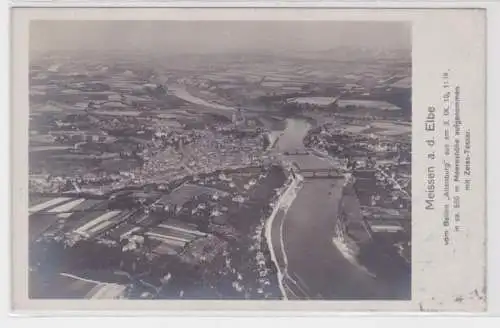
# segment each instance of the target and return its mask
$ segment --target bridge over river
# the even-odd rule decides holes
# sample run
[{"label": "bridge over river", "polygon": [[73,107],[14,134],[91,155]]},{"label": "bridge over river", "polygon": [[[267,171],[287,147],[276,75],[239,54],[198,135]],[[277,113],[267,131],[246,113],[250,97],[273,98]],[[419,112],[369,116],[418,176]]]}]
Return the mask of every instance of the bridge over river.
[{"label": "bridge over river", "polygon": [[286,130],[281,134],[274,150],[284,160],[291,162],[306,177],[325,175],[334,176],[338,179],[313,178],[304,180],[288,210],[280,209],[271,224],[270,245],[282,277],[281,286],[288,299],[360,300],[367,299],[408,299],[407,288],[402,288],[398,282],[386,282],[376,278],[354,262],[333,243],[333,239],[344,179],[338,174],[334,164],[329,159],[309,153],[303,145],[303,139],[311,126],[305,120],[289,119]]}]

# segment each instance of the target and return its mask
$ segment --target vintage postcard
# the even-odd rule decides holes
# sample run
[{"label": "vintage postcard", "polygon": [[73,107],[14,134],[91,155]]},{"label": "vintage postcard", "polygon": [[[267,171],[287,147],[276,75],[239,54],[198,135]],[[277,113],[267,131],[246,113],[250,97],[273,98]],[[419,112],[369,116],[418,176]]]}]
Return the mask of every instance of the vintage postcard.
[{"label": "vintage postcard", "polygon": [[151,9],[15,8],[12,14],[12,101],[13,210],[12,221],[13,305],[15,311],[139,311],[207,310],[312,311],[486,311],[485,200],[485,14],[483,10],[363,9]]}]

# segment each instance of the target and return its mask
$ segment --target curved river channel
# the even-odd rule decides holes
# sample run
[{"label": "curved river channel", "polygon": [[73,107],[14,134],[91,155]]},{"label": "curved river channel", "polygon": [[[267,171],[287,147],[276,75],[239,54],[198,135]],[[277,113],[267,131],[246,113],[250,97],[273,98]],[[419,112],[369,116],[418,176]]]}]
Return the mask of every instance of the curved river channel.
[{"label": "curved river channel", "polygon": [[[406,299],[410,296],[407,287],[397,282],[389,282],[378,279],[347,257],[345,253],[335,246],[333,240],[339,205],[342,195],[343,179],[305,179],[288,209],[280,209],[271,224],[270,234],[271,244],[282,278],[282,289],[287,299],[361,300],[368,299]],[[303,139],[312,125],[303,119],[288,119],[286,128],[280,135],[275,147],[278,152],[305,150]],[[301,167],[333,166],[328,160],[309,154],[307,155],[284,155],[286,159],[296,162]]]}]

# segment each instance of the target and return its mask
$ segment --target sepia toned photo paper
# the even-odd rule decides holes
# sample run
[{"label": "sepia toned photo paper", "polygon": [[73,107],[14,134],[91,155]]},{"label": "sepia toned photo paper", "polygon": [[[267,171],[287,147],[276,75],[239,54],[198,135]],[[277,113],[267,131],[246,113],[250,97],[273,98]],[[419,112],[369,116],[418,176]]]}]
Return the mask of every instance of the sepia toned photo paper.
[{"label": "sepia toned photo paper", "polygon": [[13,8],[12,13],[12,291],[14,313],[155,312],[192,311],[288,313],[352,311],[417,312],[486,312],[485,123],[485,11],[466,9],[147,8]]}]

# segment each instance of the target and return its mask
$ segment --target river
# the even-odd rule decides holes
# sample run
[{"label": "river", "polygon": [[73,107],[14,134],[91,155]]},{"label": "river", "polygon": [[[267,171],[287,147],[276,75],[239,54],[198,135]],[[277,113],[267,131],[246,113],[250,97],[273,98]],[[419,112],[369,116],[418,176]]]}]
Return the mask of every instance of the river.
[{"label": "river", "polygon": [[[273,131],[274,135],[278,140],[274,147],[274,151],[279,154],[283,160],[294,163],[299,169],[330,169],[334,166],[329,158],[317,156],[313,154],[310,154],[303,143],[303,140],[312,126],[307,120],[299,118],[288,118],[286,121],[286,128],[282,131]],[[300,154],[293,154],[297,152]]]},{"label": "river", "polygon": [[233,112],[237,109],[220,104],[214,102],[210,102],[195,96],[188,92],[185,88],[176,86],[169,86],[168,88],[170,92],[171,92],[177,97],[188,102],[202,106],[214,109],[225,111],[229,111]]},{"label": "river", "polygon": [[[343,179],[306,179],[293,201],[286,211],[280,211],[271,224],[270,240],[272,249],[281,272],[280,276],[285,277],[282,282],[287,298],[292,299],[396,299],[406,297],[399,288],[389,285],[385,282],[379,280],[347,257],[333,242],[338,209],[342,194]],[[286,151],[305,150],[303,139],[312,125],[306,121],[301,119],[288,119],[286,129],[280,133],[279,139],[276,144],[275,150],[282,154]],[[332,168],[333,164],[327,160],[311,154],[304,155],[283,155],[283,159],[297,163],[298,167],[325,166]]]},{"label": "river", "polygon": [[275,131],[272,133],[278,133],[279,137],[278,141],[275,147],[277,151],[281,152],[299,150],[304,150],[303,140],[311,126],[311,124],[305,120],[301,119],[289,118],[286,121],[286,127],[284,131]]}]

